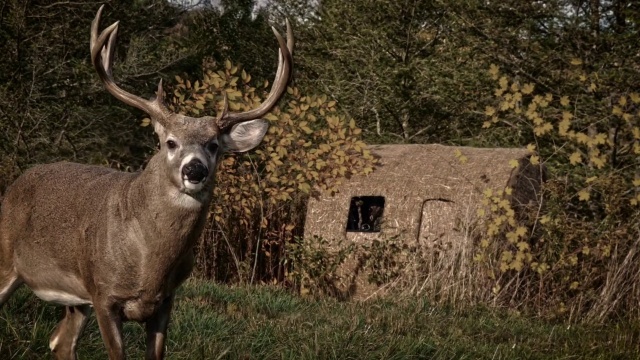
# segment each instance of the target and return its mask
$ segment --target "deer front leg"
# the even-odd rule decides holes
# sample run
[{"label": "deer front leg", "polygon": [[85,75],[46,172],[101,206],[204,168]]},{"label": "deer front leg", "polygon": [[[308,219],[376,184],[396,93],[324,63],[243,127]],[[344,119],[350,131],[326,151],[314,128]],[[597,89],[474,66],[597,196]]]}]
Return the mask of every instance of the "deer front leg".
[{"label": "deer front leg", "polygon": [[101,335],[104,343],[110,360],[121,360],[125,359],[124,345],[122,339],[122,318],[120,314],[120,309],[115,304],[108,302],[94,302],[94,307]]},{"label": "deer front leg", "polygon": [[147,335],[146,340],[146,360],[158,360],[163,359],[165,346],[166,335],[173,303],[174,295],[172,294],[164,300],[161,306],[151,318],[146,321],[146,331]]},{"label": "deer front leg", "polygon": [[91,309],[89,305],[83,305],[81,306],[67,306],[65,316],[60,322],[50,339],[50,347],[56,359],[66,360],[67,359],[76,359],[76,352],[77,342],[87,322]]}]

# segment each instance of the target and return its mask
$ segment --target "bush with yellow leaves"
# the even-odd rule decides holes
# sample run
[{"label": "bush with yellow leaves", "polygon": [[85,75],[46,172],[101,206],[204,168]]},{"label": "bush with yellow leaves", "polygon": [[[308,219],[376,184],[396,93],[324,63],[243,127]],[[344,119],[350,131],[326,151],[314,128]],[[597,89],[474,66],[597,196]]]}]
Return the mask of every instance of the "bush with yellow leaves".
[{"label": "bush with yellow leaves", "polygon": [[[200,275],[222,281],[263,282],[283,281],[288,267],[293,265],[284,263],[287,246],[295,237],[303,234],[306,198],[320,191],[333,192],[344,179],[357,174],[367,174],[373,171],[376,161],[360,138],[362,133],[353,120],[340,115],[336,108],[336,102],[323,95],[304,95],[296,88],[288,87],[288,95],[265,118],[271,123],[268,132],[259,148],[246,154],[224,157],[219,166],[211,211],[206,230],[200,242],[197,262]],[[246,111],[259,105],[269,89],[268,80],[254,86],[251,76],[239,66],[227,61],[221,66],[210,60],[204,60],[202,79],[193,81],[178,76],[168,99],[170,110],[194,116],[213,115],[223,107],[223,90],[228,98],[230,111]],[[143,125],[148,124],[148,120],[143,120]]]},{"label": "bush with yellow leaves", "polygon": [[511,189],[489,189],[485,192],[488,217],[485,236],[480,240],[476,260],[484,264],[489,277],[495,280],[494,293],[497,299],[510,304],[535,309],[547,315],[598,321],[623,314],[631,318],[639,319],[640,286],[639,221],[640,181],[640,94],[633,92],[626,93],[616,89],[614,84],[600,84],[597,73],[587,73],[581,60],[573,58],[571,69],[566,74],[568,82],[575,84],[576,91],[569,95],[539,92],[535,83],[519,83],[517,79],[501,73],[497,66],[492,65],[488,73],[498,85],[495,91],[495,106],[486,106],[484,127],[499,132],[506,128],[529,142],[532,164],[545,163],[551,177],[543,188],[541,208],[526,219],[518,218],[505,199]]}]

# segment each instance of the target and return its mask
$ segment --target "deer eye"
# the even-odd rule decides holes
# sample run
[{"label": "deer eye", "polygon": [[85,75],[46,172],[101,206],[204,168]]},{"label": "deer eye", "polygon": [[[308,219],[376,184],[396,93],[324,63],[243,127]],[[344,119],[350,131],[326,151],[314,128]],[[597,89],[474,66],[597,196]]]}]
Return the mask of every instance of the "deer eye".
[{"label": "deer eye", "polygon": [[218,148],[218,144],[213,142],[210,142],[207,146],[207,150],[212,154],[216,152]]},{"label": "deer eye", "polygon": [[175,149],[177,147],[177,143],[173,140],[168,140],[167,139],[166,144],[169,150],[170,149]]}]

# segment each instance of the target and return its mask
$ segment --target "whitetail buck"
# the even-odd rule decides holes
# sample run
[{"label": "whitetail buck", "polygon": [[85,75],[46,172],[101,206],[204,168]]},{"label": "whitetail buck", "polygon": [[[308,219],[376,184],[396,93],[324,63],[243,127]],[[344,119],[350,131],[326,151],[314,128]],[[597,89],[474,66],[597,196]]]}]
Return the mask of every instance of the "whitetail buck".
[{"label": "whitetail buck", "polygon": [[150,159],[146,168],[139,173],[125,173],[106,168],[65,162],[36,166],[27,171],[9,187],[3,200],[0,215],[0,307],[20,285],[25,284],[41,299],[66,306],[66,314],[50,338],[50,347],[58,359],[75,359],[77,342],[93,306],[100,330],[110,359],[123,359],[125,355],[121,332],[123,320],[145,322],[147,359],[163,358],[165,339],[175,290],[189,275],[193,265],[193,250],[205,222],[211,199],[213,178],[217,163],[223,153],[248,151],[260,143],[268,127],[262,117],[274,106],[285,91],[292,69],[293,36],[287,21],[287,42],[273,29],[279,44],[279,62],[274,83],[268,97],[258,108],[242,113],[228,113],[226,95],[222,112],[216,117],[193,118],[170,112],[163,104],[163,92],[161,81],[155,99],[147,100],[131,94],[116,85],[112,76],[112,63],[118,23],[114,23],[98,35],[102,6],[91,25],[91,60],[106,89],[116,98],[149,114],[161,143],[160,150]]}]

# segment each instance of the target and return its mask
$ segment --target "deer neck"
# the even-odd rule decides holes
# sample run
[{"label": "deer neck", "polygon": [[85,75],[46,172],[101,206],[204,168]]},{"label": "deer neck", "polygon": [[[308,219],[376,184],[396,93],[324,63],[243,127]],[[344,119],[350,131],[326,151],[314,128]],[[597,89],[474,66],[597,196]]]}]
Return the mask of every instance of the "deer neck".
[{"label": "deer neck", "polygon": [[167,171],[162,165],[162,160],[154,156],[149,162],[147,167],[132,181],[127,192],[127,207],[132,208],[131,214],[137,214],[136,219],[145,235],[145,242],[167,241],[169,238],[174,243],[170,246],[177,246],[192,247],[202,231],[211,200],[212,185],[195,195],[182,193],[170,180],[167,175]]}]

